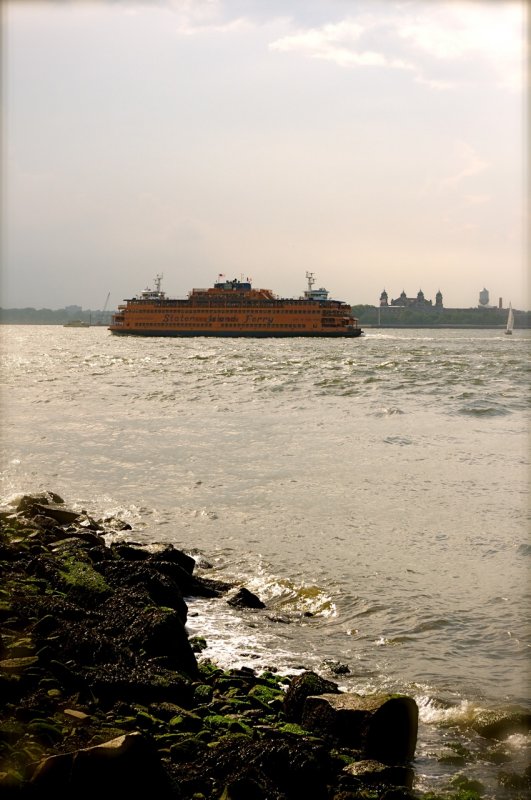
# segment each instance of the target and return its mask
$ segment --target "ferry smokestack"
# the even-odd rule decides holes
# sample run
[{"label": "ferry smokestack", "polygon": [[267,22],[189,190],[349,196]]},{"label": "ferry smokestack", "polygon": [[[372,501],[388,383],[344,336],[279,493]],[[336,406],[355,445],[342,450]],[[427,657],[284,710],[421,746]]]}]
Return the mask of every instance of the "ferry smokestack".
[{"label": "ferry smokestack", "polygon": [[500,296],[499,301],[499,308],[500,310],[503,309],[503,300]]}]

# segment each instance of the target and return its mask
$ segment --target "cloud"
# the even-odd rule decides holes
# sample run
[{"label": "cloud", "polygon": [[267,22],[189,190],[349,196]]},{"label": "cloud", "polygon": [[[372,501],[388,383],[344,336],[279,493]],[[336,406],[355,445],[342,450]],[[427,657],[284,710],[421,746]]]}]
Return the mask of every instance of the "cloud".
[{"label": "cloud", "polygon": [[442,80],[432,79],[427,78],[420,74],[416,74],[415,78],[415,82],[426,86],[431,89],[438,90],[447,90],[456,88],[457,84],[455,81]]},{"label": "cloud", "polygon": [[[376,68],[408,72],[416,83],[434,90],[449,90],[465,83],[474,86],[483,81],[509,91],[522,91],[526,78],[525,60],[527,0],[359,0],[355,3],[346,3],[342,0],[255,0],[91,0],[96,5],[122,8],[130,15],[157,8],[170,14],[177,34],[190,37],[194,35],[239,33],[274,25],[287,32],[269,44],[271,52],[296,54],[304,57],[329,61],[343,68]],[[57,5],[76,5],[78,0],[54,0]]]},{"label": "cloud", "polygon": [[509,89],[521,89],[524,78],[524,62],[526,15],[526,3],[521,0],[505,0],[501,2],[474,2],[470,0],[461,2],[444,2],[430,4],[429,8],[417,6],[418,11],[403,19],[397,30],[398,36],[410,44],[418,53],[424,53],[441,62],[465,62],[473,60],[480,62],[491,70],[498,86]]},{"label": "cloud", "polygon": [[490,164],[482,158],[472,146],[465,142],[461,142],[456,144],[456,160],[458,163],[457,169],[450,175],[442,180],[440,184],[440,189],[443,189],[457,186],[467,179],[478,175],[484,172],[489,168]]},{"label": "cloud", "polygon": [[338,23],[332,23],[283,37],[270,44],[271,51],[298,53],[309,57],[329,60],[341,66],[384,67],[399,69],[413,69],[413,65],[399,58],[391,57],[383,52],[368,48],[363,45],[362,39],[377,23],[363,25],[352,20],[344,20]]},{"label": "cloud", "polygon": [[[494,80],[497,86],[509,90],[521,89],[524,81],[523,57],[525,46],[525,5],[523,1],[511,0],[497,3],[468,1],[442,1],[434,3],[419,2],[361,5],[357,16],[311,28],[301,27],[291,34],[280,38],[270,44],[271,51],[299,54],[306,57],[329,60],[342,67],[377,67],[411,71],[416,82],[434,89],[451,89],[457,86],[455,65],[467,67],[468,79],[464,79],[462,70],[458,81]],[[363,8],[371,9],[370,13],[363,12]]]}]

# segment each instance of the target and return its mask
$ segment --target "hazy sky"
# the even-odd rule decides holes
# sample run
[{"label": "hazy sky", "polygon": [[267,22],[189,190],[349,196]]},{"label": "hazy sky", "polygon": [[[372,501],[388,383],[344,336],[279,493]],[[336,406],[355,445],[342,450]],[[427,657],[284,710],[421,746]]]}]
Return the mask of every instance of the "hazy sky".
[{"label": "hazy sky", "polygon": [[110,291],[110,308],[152,284],[156,273],[163,273],[163,287],[170,296],[185,296],[191,288],[210,286],[219,275],[252,277],[253,284],[284,296],[299,296],[306,287],[305,272],[310,270],[335,299],[376,305],[384,287],[391,298],[423,291],[430,300],[440,288],[446,307],[475,307],[485,286],[492,302],[528,309],[526,222],[526,0],[381,0],[88,0],[84,2],[3,0],[2,307],[60,308],[71,303],[101,309]]}]

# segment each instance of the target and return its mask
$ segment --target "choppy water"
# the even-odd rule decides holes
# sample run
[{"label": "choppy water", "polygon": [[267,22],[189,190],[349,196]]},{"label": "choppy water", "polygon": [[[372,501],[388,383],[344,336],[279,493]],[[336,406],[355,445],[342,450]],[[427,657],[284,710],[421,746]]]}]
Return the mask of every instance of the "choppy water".
[{"label": "choppy water", "polygon": [[[168,541],[197,555],[199,572],[244,584],[268,603],[266,612],[237,612],[222,601],[190,602],[189,632],[205,635],[210,645],[204,654],[224,665],[272,666],[282,671],[314,668],[353,691],[394,690],[412,694],[422,709],[415,767],[419,789],[437,785],[460,774],[483,781],[488,798],[516,798],[524,794],[500,786],[498,772],[522,772],[528,754],[526,738],[516,735],[496,744],[474,734],[471,725],[481,708],[529,707],[530,630],[529,625],[529,423],[530,333],[481,330],[368,330],[360,340],[145,339],[113,337],[105,328],[73,329],[51,326],[2,326],[2,495],[5,501],[22,492],[50,489],[95,516],[114,514],[132,523],[136,541]],[[329,662],[348,665],[349,672],[334,677]]]}]

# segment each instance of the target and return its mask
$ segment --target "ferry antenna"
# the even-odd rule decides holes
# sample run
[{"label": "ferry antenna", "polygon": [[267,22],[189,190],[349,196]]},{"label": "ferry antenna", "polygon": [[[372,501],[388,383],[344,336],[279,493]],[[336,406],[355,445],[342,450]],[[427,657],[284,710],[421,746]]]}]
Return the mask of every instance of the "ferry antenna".
[{"label": "ferry antenna", "polygon": [[312,289],[313,284],[315,283],[314,274],[313,272],[306,271],[306,276],[308,283],[308,291],[311,291]]}]

